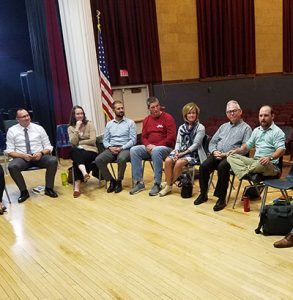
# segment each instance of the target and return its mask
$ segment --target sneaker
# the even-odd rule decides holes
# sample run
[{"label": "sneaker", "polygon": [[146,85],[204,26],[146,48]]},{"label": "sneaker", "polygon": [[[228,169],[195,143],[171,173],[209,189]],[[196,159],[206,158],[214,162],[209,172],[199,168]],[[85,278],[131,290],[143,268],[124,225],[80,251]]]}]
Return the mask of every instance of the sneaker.
[{"label": "sneaker", "polygon": [[161,190],[161,188],[160,184],[156,183],[155,183],[152,188],[150,192],[149,191],[149,196],[154,196],[158,195]]},{"label": "sneaker", "polygon": [[131,189],[129,193],[132,195],[136,194],[144,190],[145,190],[145,186],[143,182],[137,182],[135,186],[133,186],[135,187]]},{"label": "sneaker", "polygon": [[167,185],[159,192],[159,196],[162,197],[168,194],[172,191],[172,186]]}]

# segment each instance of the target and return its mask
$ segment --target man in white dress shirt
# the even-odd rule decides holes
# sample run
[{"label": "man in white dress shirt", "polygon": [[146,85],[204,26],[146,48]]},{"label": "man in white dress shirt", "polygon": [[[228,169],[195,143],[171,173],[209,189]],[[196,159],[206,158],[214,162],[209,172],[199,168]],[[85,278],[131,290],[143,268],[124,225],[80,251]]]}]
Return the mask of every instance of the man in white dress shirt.
[{"label": "man in white dress shirt", "polygon": [[42,126],[32,123],[29,113],[24,109],[18,109],[16,113],[17,124],[9,128],[6,138],[7,147],[6,152],[12,159],[9,163],[8,168],[11,176],[20,190],[20,196],[18,200],[19,203],[23,202],[29,198],[29,194],[23,177],[21,172],[33,166],[36,166],[42,168],[46,168],[46,177],[45,194],[53,198],[58,197],[57,193],[53,190],[55,175],[57,170],[58,162],[56,158],[50,155],[53,149],[51,145],[47,134]]}]

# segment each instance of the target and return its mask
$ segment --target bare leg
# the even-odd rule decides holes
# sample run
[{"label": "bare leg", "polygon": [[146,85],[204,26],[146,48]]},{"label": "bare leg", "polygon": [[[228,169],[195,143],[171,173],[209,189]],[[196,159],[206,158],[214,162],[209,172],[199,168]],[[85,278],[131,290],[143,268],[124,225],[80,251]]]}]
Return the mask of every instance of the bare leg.
[{"label": "bare leg", "polygon": [[165,161],[164,171],[165,173],[165,177],[167,184],[167,185],[171,186],[172,185],[173,171],[174,164],[173,159],[172,159],[168,157],[167,157]]},{"label": "bare leg", "polygon": [[172,182],[173,184],[180,175],[181,175],[183,167],[187,165],[188,164],[187,160],[182,159],[178,159],[175,163],[175,164],[173,171],[173,175]]},{"label": "bare leg", "polygon": [[79,164],[81,165],[78,165],[79,170],[81,171],[83,176],[85,177],[85,175],[89,175],[88,174],[86,170],[86,168],[84,164]]},{"label": "bare leg", "polygon": [[80,180],[76,180],[74,183],[74,191],[80,192],[80,188],[81,182]]}]

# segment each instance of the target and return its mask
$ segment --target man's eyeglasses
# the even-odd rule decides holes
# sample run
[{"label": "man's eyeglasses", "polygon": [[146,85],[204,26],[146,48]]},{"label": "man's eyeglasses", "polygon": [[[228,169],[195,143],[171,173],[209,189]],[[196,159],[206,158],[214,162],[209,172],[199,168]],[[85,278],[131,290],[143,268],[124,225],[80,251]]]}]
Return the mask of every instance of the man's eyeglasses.
[{"label": "man's eyeglasses", "polygon": [[29,117],[29,114],[27,114],[25,115],[16,117],[19,119],[23,119]]},{"label": "man's eyeglasses", "polygon": [[228,114],[237,113],[235,112],[239,111],[239,109],[235,109],[233,110],[229,110],[225,112]]}]

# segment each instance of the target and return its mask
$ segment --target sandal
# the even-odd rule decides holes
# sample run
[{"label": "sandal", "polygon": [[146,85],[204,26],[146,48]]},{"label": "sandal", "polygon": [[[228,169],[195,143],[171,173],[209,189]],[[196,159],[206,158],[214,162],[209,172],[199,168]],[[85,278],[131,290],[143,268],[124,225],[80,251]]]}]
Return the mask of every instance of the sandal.
[{"label": "sandal", "polygon": [[83,180],[85,183],[90,179],[90,175],[88,174],[87,174],[85,175],[84,176]]},{"label": "sandal", "polygon": [[75,198],[81,197],[79,196],[81,195],[80,191],[74,191],[73,196]]}]

